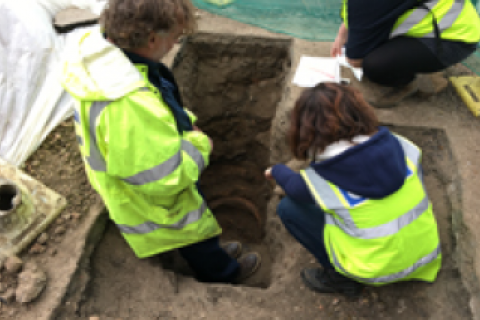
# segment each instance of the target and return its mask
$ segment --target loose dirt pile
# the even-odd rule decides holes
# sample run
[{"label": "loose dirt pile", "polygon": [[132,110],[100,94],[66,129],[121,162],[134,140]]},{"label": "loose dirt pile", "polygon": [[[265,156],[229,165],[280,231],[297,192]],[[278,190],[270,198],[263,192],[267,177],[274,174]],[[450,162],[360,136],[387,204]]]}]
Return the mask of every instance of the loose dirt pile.
[{"label": "loose dirt pile", "polygon": [[98,201],[98,197],[88,183],[76,141],[72,118],[63,123],[50,134],[42,145],[25,164],[24,171],[50,188],[66,197],[68,205],[50,227],[41,234],[33,244],[22,253],[19,267],[12,270],[6,267],[1,271],[0,286],[0,296],[8,302],[2,304],[0,310],[0,319],[9,319],[28,310],[29,306],[21,303],[34,298],[32,294],[40,296],[38,303],[42,301],[43,288],[48,292],[55,289],[55,283],[62,271],[72,267],[70,265],[59,263],[55,258],[59,250],[74,250],[79,243],[69,243],[65,249],[65,242],[73,241],[72,236],[82,221],[82,216],[88,213],[92,206]]}]

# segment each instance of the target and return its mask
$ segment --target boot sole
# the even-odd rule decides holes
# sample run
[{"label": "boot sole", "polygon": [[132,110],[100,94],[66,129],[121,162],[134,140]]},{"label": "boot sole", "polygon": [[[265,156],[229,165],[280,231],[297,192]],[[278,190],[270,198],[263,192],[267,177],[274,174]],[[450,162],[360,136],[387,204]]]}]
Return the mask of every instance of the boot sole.
[{"label": "boot sole", "polygon": [[337,291],[332,288],[328,287],[320,287],[314,284],[309,280],[305,274],[305,273],[304,269],[301,273],[301,277],[303,281],[307,287],[317,292],[322,293],[337,293]]},{"label": "boot sole", "polygon": [[419,89],[417,85],[416,87],[412,89],[412,90],[400,99],[391,103],[379,103],[375,101],[366,101],[370,103],[370,104],[376,108],[381,109],[385,109],[392,108],[396,106],[403,101],[411,97],[419,92]]},{"label": "boot sole", "polygon": [[[221,244],[221,248],[225,251],[226,251],[224,245],[231,243],[237,243],[239,249],[233,254],[229,254],[230,257],[234,259],[238,259],[242,254],[243,250],[243,246],[241,242],[235,241],[230,241],[232,242],[228,242],[222,245]],[[228,255],[228,252],[227,253]]]},{"label": "boot sole", "polygon": [[257,272],[261,265],[261,257],[258,253],[254,252],[255,253],[248,253],[251,254],[255,254],[257,259],[257,261],[255,265],[250,271],[250,272],[239,279],[235,279],[235,283],[239,284],[249,278]]},{"label": "boot sole", "polygon": [[324,286],[322,287],[317,286],[310,281],[306,276],[304,271],[302,271],[301,274],[302,279],[306,286],[312,290],[321,293],[334,293],[341,294],[351,299],[354,299],[359,298],[363,290],[363,288],[357,292],[356,292],[337,290],[333,288]]}]

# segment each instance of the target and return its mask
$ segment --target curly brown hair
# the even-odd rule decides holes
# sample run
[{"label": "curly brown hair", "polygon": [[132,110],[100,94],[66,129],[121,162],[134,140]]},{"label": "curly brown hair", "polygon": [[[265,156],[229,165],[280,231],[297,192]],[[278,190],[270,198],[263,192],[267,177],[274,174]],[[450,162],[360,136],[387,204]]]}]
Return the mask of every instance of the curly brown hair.
[{"label": "curly brown hair", "polygon": [[316,86],[305,90],[297,100],[293,110],[288,138],[291,151],[297,159],[307,160],[310,149],[316,154],[324,151],[328,145],[341,140],[351,141],[356,135],[371,135],[377,131],[378,121],[373,108],[364,99],[359,91],[346,85],[334,83],[321,83]]},{"label": "curly brown hair", "polygon": [[100,21],[103,29],[111,40],[118,46],[125,49],[136,49],[145,45],[151,32],[168,32],[178,25],[183,26],[185,33],[193,33],[196,29],[196,20],[194,14],[194,8],[190,0],[109,0],[107,5],[101,16]]}]

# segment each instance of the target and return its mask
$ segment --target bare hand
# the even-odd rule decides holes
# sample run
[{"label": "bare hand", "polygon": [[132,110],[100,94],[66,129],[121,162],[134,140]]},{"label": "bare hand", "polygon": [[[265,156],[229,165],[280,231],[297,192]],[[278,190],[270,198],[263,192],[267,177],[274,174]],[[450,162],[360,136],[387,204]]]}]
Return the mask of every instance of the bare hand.
[{"label": "bare hand", "polygon": [[331,57],[334,57],[341,56],[342,52],[342,49],[343,45],[339,39],[337,37],[332,45],[330,53]]},{"label": "bare hand", "polygon": [[271,170],[273,168],[269,167],[271,168],[266,169],[264,173],[266,179],[269,180],[273,180],[273,175],[272,177]]},{"label": "bare hand", "polygon": [[[202,132],[203,134],[203,132],[199,127],[194,125],[193,128],[194,131]],[[207,136],[209,140],[211,146],[211,150],[213,150],[213,142],[211,138]],[[205,132],[204,134],[206,135]]]},{"label": "bare hand", "polygon": [[342,49],[346,42],[348,37],[348,30],[346,29],[344,24],[342,24],[339,29],[337,36],[331,48],[330,54],[332,58],[342,54]]},{"label": "bare hand", "polygon": [[278,185],[276,185],[273,192],[275,192],[273,193],[279,196],[282,197],[286,195],[284,190]]}]

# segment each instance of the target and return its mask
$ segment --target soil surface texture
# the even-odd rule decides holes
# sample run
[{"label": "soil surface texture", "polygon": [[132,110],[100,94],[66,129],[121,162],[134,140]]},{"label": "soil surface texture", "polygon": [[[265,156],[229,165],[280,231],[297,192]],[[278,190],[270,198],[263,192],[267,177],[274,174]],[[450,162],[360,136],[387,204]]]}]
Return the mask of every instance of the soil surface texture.
[{"label": "soil surface texture", "polygon": [[[264,259],[259,273],[242,286],[199,283],[176,253],[141,260],[136,258],[113,224],[109,222],[101,200],[88,183],[76,142],[73,120],[69,119],[51,133],[25,165],[25,172],[67,198],[68,205],[61,215],[20,257],[25,269],[34,264],[46,274],[46,286],[38,298],[27,304],[16,302],[11,293],[19,284],[19,274],[2,269],[0,276],[0,296],[9,298],[9,303],[0,303],[0,319],[44,320],[83,319],[137,319],[286,320],[337,319],[341,320],[404,319],[479,319],[480,293],[477,259],[480,220],[476,210],[480,206],[478,170],[475,165],[480,153],[478,119],[474,118],[450,85],[441,93],[430,98],[414,96],[392,109],[376,110],[381,122],[419,145],[423,151],[423,169],[426,188],[438,221],[443,253],[443,267],[435,283],[406,282],[382,287],[367,287],[358,300],[349,300],[340,295],[319,294],[306,288],[299,275],[304,267],[319,266],[314,259],[285,229],[275,212],[281,197],[273,192],[273,186],[263,179],[263,171],[270,165],[291,160],[286,141],[290,112],[301,89],[290,83],[301,56],[328,56],[330,44],[294,39],[199,11],[200,35],[175,48],[165,61],[175,72],[186,105],[199,116],[198,126],[213,138],[214,148],[211,162],[200,182],[200,187],[224,229],[223,240],[237,239],[245,243],[245,251],[259,251]],[[447,69],[444,75],[470,74],[462,65]]]}]

